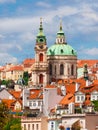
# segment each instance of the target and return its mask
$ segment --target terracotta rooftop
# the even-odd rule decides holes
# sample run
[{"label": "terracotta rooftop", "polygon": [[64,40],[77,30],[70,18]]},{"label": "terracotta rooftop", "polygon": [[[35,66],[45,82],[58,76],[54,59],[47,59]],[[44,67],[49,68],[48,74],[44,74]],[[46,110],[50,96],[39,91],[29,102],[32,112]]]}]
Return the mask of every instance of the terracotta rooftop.
[{"label": "terracotta rooftop", "polygon": [[21,98],[21,95],[22,91],[18,91],[10,90],[9,92],[17,99]]},{"label": "terracotta rooftop", "polygon": [[78,68],[79,67],[83,67],[84,65],[85,64],[86,64],[90,67],[97,63],[98,63],[98,60],[89,60],[85,59],[87,60],[78,60],[77,63]]},{"label": "terracotta rooftop", "polygon": [[17,66],[9,67],[11,68],[7,71],[23,71],[24,69],[22,65],[15,65]]},{"label": "terracotta rooftop", "polygon": [[30,95],[29,95],[28,99],[43,99],[43,93],[41,89],[31,89],[30,91]]},{"label": "terracotta rooftop", "polygon": [[59,104],[63,105],[67,105],[72,102],[74,102],[74,95],[70,93],[65,96],[64,97],[60,102]]},{"label": "terracotta rooftop", "polygon": [[25,59],[23,62],[24,67],[30,67],[35,63],[35,59],[30,59],[32,58],[28,59]]}]

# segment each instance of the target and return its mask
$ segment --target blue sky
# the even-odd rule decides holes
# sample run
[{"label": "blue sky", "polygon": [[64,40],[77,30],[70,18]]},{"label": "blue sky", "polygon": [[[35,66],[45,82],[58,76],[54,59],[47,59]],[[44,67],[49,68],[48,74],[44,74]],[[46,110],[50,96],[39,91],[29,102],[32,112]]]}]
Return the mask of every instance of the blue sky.
[{"label": "blue sky", "polygon": [[98,0],[41,0],[0,0],[0,65],[4,65],[6,63],[20,63],[26,58],[34,58],[35,54],[34,49],[36,36],[38,32],[40,20],[40,17],[44,18],[43,19],[43,25],[45,36],[46,34],[48,48],[49,47],[54,44],[56,38],[56,34],[59,29],[60,20],[62,19],[63,30],[65,33],[67,43],[71,45],[77,52],[78,56],[78,59],[98,59]]}]

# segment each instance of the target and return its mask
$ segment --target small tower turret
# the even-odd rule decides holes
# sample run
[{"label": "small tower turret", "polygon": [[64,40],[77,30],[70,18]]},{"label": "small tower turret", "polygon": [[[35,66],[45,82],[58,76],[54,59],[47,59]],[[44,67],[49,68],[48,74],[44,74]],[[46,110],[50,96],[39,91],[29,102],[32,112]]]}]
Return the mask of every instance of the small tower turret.
[{"label": "small tower turret", "polygon": [[65,35],[62,28],[62,20],[60,23],[60,27],[58,33],[57,31],[56,44],[65,44],[66,43],[65,39]]},{"label": "small tower turret", "polygon": [[87,80],[88,80],[88,71],[87,64],[84,64],[84,73],[83,71],[84,75],[84,79]]}]

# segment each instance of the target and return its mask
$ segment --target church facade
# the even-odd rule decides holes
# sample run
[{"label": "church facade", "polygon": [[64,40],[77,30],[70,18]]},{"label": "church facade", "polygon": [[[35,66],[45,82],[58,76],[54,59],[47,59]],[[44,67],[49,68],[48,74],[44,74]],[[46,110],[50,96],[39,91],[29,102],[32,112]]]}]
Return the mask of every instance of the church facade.
[{"label": "church facade", "polygon": [[40,20],[40,24],[39,31],[36,37],[35,52],[35,62],[32,68],[32,79],[33,85],[38,86],[44,86],[54,81],[56,82],[57,80],[62,79],[66,79],[70,78],[73,79],[77,78],[77,54],[75,50],[68,44],[67,44],[66,40],[65,35],[62,28],[62,24],[60,23],[59,31],[58,31],[56,36],[56,40],[54,44],[48,48],[47,45],[47,40],[45,35],[43,31],[42,20]]}]

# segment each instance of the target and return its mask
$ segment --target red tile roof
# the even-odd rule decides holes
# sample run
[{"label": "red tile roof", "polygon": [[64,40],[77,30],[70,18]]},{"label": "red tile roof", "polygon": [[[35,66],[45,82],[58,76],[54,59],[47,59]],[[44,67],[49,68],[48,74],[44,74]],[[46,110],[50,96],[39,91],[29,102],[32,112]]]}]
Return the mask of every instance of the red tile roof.
[{"label": "red tile roof", "polygon": [[67,105],[72,102],[74,102],[74,95],[70,93],[65,96],[64,97],[60,102],[59,104],[63,105]]},{"label": "red tile roof", "polygon": [[43,99],[43,93],[41,89],[31,89],[30,91],[30,95],[29,95],[28,99]]},{"label": "red tile roof", "polygon": [[35,63],[35,59],[30,59],[32,58],[28,59],[25,59],[23,62],[24,67],[30,67]]},{"label": "red tile roof", "polygon": [[87,63],[88,67],[90,67],[94,65],[94,64],[98,63],[98,60],[89,60],[85,59],[87,60],[78,60],[77,63],[78,68],[79,67],[83,67],[85,63],[86,65]]},{"label": "red tile roof", "polygon": [[22,91],[18,91],[10,90],[9,92],[17,99],[21,98],[21,95]]},{"label": "red tile roof", "polygon": [[11,68],[7,71],[23,71],[24,69],[22,65],[15,65],[17,66],[9,67]]}]

